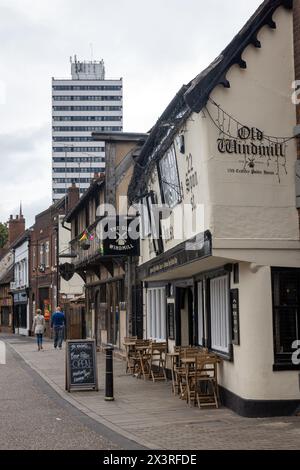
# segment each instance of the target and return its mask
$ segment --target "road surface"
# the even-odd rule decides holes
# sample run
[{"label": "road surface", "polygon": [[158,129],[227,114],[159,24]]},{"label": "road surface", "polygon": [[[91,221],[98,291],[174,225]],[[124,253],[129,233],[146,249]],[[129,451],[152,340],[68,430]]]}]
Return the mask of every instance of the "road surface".
[{"label": "road surface", "polygon": [[13,450],[106,450],[131,449],[135,447],[133,443],[114,433],[88,417],[57,395],[55,391],[14,352],[11,348],[7,345],[7,365],[0,365],[0,449]]}]

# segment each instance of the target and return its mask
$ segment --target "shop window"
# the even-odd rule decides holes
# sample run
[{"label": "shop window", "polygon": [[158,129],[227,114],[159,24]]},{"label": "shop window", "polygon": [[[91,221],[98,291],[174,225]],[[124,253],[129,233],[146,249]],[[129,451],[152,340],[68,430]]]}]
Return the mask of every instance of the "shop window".
[{"label": "shop window", "polygon": [[166,340],[166,297],[165,288],[153,288],[147,290],[147,311],[148,315],[147,320],[147,336],[152,339],[161,340]]},{"label": "shop window", "polygon": [[274,342],[275,364],[284,364],[292,366],[292,362],[293,344],[296,340],[300,340],[300,269],[281,269],[272,268],[272,275],[273,310],[274,338]]},{"label": "shop window", "polygon": [[1,326],[5,327],[9,327],[10,326],[9,309],[8,307],[2,307],[1,312]]},{"label": "shop window", "polygon": [[230,354],[230,335],[229,312],[229,279],[227,274],[223,276],[217,277],[210,280],[210,318],[211,340],[211,348],[216,351],[226,354]]},{"label": "shop window", "polygon": [[27,328],[27,305],[25,304],[20,304],[15,306],[15,327],[18,328]]}]

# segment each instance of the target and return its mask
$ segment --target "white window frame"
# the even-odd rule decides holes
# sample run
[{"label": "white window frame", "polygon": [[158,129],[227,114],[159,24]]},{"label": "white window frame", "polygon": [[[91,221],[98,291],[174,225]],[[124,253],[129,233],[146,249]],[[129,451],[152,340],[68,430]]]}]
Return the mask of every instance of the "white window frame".
[{"label": "white window frame", "polygon": [[210,325],[211,349],[226,354],[230,354],[230,314],[229,291],[229,275],[223,275],[210,279]]},{"label": "white window frame", "polygon": [[203,341],[205,335],[204,322],[204,297],[203,282],[205,281],[199,281],[197,284],[197,302],[198,310],[197,308],[198,314],[198,345],[200,346],[204,346]]},{"label": "white window frame", "polygon": [[47,241],[45,243],[45,267],[47,267],[47,269],[50,265],[50,243],[51,242]]},{"label": "white window frame", "polygon": [[149,212],[148,201],[148,197],[144,197],[141,202],[141,221],[142,233],[142,237],[145,238],[149,237],[151,234],[151,224]]},{"label": "white window frame", "polygon": [[46,244],[42,243],[40,245],[40,258],[39,262],[40,266],[46,265],[45,264],[45,245]]},{"label": "white window frame", "polygon": [[[181,195],[179,174],[177,165],[176,152],[173,144],[164,155],[159,162],[159,171],[161,183],[161,189],[163,197],[164,202],[168,207],[173,208],[178,204],[179,204],[182,198]],[[166,198],[167,191],[171,194],[171,198]],[[168,174],[164,174],[165,171]]]},{"label": "white window frame", "polygon": [[147,338],[160,341],[165,341],[167,336],[166,325],[167,316],[166,309],[166,291],[165,287],[160,287],[156,288],[147,288]]}]

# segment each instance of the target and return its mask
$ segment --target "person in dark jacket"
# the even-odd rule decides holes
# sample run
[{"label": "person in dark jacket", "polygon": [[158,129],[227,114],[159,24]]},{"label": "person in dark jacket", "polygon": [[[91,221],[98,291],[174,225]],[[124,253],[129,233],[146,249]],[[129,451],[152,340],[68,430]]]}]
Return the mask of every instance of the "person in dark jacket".
[{"label": "person in dark jacket", "polygon": [[60,307],[58,306],[55,311],[52,315],[51,322],[51,328],[53,328],[54,336],[54,346],[55,350],[58,346],[60,350],[61,348],[62,350],[62,344],[64,336],[65,318],[65,316]]}]

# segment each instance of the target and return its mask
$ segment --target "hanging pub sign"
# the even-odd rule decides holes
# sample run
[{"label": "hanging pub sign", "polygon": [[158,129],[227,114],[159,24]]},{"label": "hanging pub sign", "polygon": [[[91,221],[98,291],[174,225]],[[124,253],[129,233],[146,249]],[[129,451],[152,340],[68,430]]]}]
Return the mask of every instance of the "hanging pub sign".
[{"label": "hanging pub sign", "polygon": [[69,263],[65,263],[59,266],[59,270],[60,274],[65,281],[67,281],[71,280],[75,273],[75,268],[74,264]]},{"label": "hanging pub sign", "polygon": [[120,216],[116,216],[107,221],[105,225],[103,225],[103,230],[105,234],[102,241],[103,245],[103,256],[139,256],[140,252],[139,235],[139,224],[137,219],[130,217]]}]

